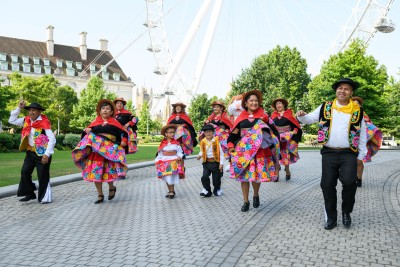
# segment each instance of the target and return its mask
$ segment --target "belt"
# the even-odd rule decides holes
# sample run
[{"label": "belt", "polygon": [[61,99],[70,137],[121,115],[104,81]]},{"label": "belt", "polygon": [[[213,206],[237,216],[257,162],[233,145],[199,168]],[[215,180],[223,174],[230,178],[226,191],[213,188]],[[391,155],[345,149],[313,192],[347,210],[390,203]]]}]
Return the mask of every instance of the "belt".
[{"label": "belt", "polygon": [[332,147],[323,146],[324,148],[334,150],[350,150],[350,148],[346,148]]},{"label": "belt", "polygon": [[209,162],[215,162],[217,161],[213,158],[207,158],[206,161]]},{"label": "belt", "polygon": [[29,145],[28,144],[27,151],[36,152],[35,147],[33,147]]},{"label": "belt", "polygon": [[163,151],[163,153],[162,151],[163,155],[168,156],[172,156],[177,155],[177,151]]}]

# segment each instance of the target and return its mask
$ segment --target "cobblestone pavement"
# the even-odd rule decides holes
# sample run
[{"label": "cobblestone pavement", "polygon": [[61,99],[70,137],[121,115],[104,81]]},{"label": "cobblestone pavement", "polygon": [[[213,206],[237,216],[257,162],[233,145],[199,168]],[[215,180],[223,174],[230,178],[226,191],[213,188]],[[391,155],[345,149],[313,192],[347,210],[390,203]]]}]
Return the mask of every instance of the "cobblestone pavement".
[{"label": "cobblestone pavement", "polygon": [[[355,208],[352,214],[353,223],[351,229],[345,229],[339,219],[337,228],[327,232],[323,227],[323,199],[319,185],[321,165],[319,152],[306,151],[301,153],[301,159],[291,167],[292,177],[290,181],[281,180],[277,183],[262,183],[260,194],[261,206],[246,213],[239,211],[243,202],[239,183],[224,176],[223,183],[224,195],[218,197],[200,198],[202,165],[196,160],[187,160],[187,178],[176,186],[176,197],[172,200],[165,198],[166,185],[155,178],[155,168],[151,167],[130,171],[126,180],[117,183],[117,193],[115,198],[98,205],[92,204],[96,198],[96,192],[93,184],[82,181],[53,187],[54,203],[42,205],[35,201],[20,203],[16,197],[0,198],[0,266],[305,266],[400,266],[400,151],[380,151],[365,168],[363,186],[357,191]],[[340,200],[337,208],[340,215]],[[338,185],[338,196],[342,187]]]}]

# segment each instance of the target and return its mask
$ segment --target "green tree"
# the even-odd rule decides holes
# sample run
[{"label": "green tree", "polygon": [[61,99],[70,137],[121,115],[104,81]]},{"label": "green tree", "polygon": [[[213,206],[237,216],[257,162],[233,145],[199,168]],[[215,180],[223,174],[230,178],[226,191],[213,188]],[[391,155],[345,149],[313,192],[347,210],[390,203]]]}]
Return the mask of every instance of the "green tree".
[{"label": "green tree", "polygon": [[96,116],[96,107],[99,100],[104,99],[108,99],[112,100],[116,98],[115,93],[108,92],[105,90],[103,81],[97,77],[92,77],[89,81],[86,88],[84,88],[81,92],[79,100],[77,104],[73,106],[71,125],[76,131],[82,130],[86,127],[93,121]]},{"label": "green tree", "polygon": [[145,100],[140,111],[139,112],[139,119],[140,123],[138,123],[138,130],[140,133],[147,134],[151,132],[152,128],[152,123],[151,115],[149,109],[149,103],[146,101]]},{"label": "green tree", "polygon": [[189,106],[188,114],[192,121],[194,125],[193,125],[196,131],[200,130],[204,122],[207,118],[213,111],[212,110],[211,103],[216,100],[217,100],[217,96],[214,96],[209,99],[208,100],[208,95],[204,93],[205,94],[199,94],[194,97],[191,101],[190,108]]},{"label": "green tree", "polygon": [[363,107],[374,123],[378,126],[382,125],[382,119],[385,113],[385,100],[383,96],[384,90],[384,86],[387,82],[388,78],[385,65],[379,66],[378,61],[371,56],[366,55],[366,48],[363,42],[359,40],[355,40],[345,51],[332,56],[322,65],[320,74],[315,77],[309,85],[309,101],[311,108],[315,108],[324,101],[335,99],[335,91],[330,87],[334,82],[344,77],[349,77],[359,82],[361,86],[354,94],[363,98],[364,102]]},{"label": "green tree", "polygon": [[69,130],[69,122],[71,119],[72,106],[77,103],[77,95],[71,87],[67,86],[60,86],[60,82],[51,75],[46,75],[37,79],[30,77],[23,76],[18,73],[14,73],[9,76],[12,84],[11,88],[13,92],[14,98],[8,105],[9,109],[14,109],[17,105],[20,98],[24,99],[27,103],[37,102],[47,109],[44,112],[49,118],[52,123],[52,128],[56,130],[59,119],[61,131],[66,132]]},{"label": "green tree", "polygon": [[261,55],[254,60],[249,68],[243,70],[237,79],[232,82],[232,88],[228,96],[229,98],[233,96],[253,89],[257,89],[263,92],[263,106],[266,110],[271,111],[270,105],[274,99],[281,97],[287,99],[290,107],[296,108],[299,104],[298,100],[303,98],[303,96],[307,91],[307,86],[311,79],[307,71],[307,63],[296,48],[291,49],[287,46],[283,47],[279,45],[267,54]]},{"label": "green tree", "polygon": [[15,98],[15,94],[12,90],[10,86],[1,86],[1,84],[3,81],[4,80],[0,80],[0,122],[4,123],[3,124],[7,122],[10,115],[9,110],[7,110],[7,106],[10,101]]},{"label": "green tree", "polygon": [[[399,111],[400,103],[400,81],[396,81],[392,76],[388,83],[385,87],[383,96],[386,102],[385,106],[386,110],[382,119],[382,124],[383,126],[381,130],[388,134],[393,135],[398,139],[400,136],[400,109]],[[375,121],[372,122],[375,123]]]}]

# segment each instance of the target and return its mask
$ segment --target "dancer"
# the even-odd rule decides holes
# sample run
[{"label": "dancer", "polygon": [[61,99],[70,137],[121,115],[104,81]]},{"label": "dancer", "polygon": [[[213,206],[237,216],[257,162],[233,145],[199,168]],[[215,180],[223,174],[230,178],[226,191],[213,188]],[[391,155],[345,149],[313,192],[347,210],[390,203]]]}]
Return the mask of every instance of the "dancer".
[{"label": "dancer", "polygon": [[193,154],[193,148],[197,146],[197,135],[194,128],[191,120],[185,111],[186,105],[180,102],[177,103],[172,104],[173,110],[171,115],[168,120],[167,124],[176,124],[177,126],[175,135],[175,139],[181,144],[184,153],[184,157]]},{"label": "dancer", "polygon": [[[9,123],[19,126],[22,126],[20,151],[26,150],[26,153],[23,165],[21,171],[21,176],[17,194],[17,196],[25,196],[18,201],[25,202],[36,198],[36,194],[33,192],[36,190],[36,186],[32,181],[32,174],[34,169],[36,168],[39,182],[38,199],[40,204],[49,203],[52,201],[52,196],[50,184],[50,166],[56,141],[53,131],[51,129],[51,123],[47,117],[41,112],[46,110],[39,103],[32,103],[27,107],[22,99],[17,108],[10,113]],[[22,109],[28,110],[28,116],[19,119],[18,117]]]},{"label": "dancer", "polygon": [[[368,115],[364,111],[364,118],[366,126],[367,142],[366,147],[367,145],[367,153],[363,160],[357,160],[357,186],[360,187],[362,186],[362,178],[364,167],[364,162],[370,162],[372,157],[378,152],[381,146],[382,142],[382,132],[373,124]],[[351,99],[362,108],[363,100],[361,97],[356,96]]]},{"label": "dancer", "polygon": [[254,189],[253,202],[253,207],[258,208],[260,204],[259,197],[259,189],[262,182],[271,182],[277,180],[277,175],[276,164],[278,160],[279,148],[279,141],[277,137],[279,134],[273,124],[274,123],[260,106],[262,102],[262,93],[257,90],[253,90],[244,94],[242,101],[243,110],[235,122],[228,140],[228,145],[231,156],[231,164],[230,177],[241,182],[241,185],[244,203],[241,209],[244,212],[248,211],[250,206],[249,195],[250,181]]},{"label": "dancer", "polygon": [[113,183],[126,176],[127,169],[125,152],[124,148],[127,144],[128,133],[114,117],[114,113],[116,112],[116,108],[113,102],[107,99],[101,99],[96,106],[97,116],[95,120],[83,131],[81,140],[72,152],[72,157],[76,166],[82,169],[82,173],[83,179],[90,182],[94,182],[98,195],[98,199],[93,203],[98,204],[104,202],[104,196],[101,183],[108,182],[109,190],[108,200],[112,200],[115,196],[116,192],[116,188]]},{"label": "dancer", "polygon": [[175,197],[175,185],[179,183],[180,179],[184,179],[184,167],[182,158],[184,154],[179,142],[176,140],[174,138],[176,132],[177,126],[173,124],[168,124],[162,128],[161,133],[164,137],[158,148],[157,156],[156,156],[155,160],[158,178],[165,181],[168,189],[168,193],[165,197],[172,199]]},{"label": "dancer", "polygon": [[348,229],[351,225],[351,218],[350,214],[353,210],[357,186],[356,182],[357,178],[357,159],[362,160],[366,154],[366,129],[363,111],[351,98],[355,90],[359,87],[359,83],[348,78],[342,78],[333,84],[332,87],[336,93],[336,99],[322,104],[312,112],[308,114],[301,110],[296,113],[298,120],[304,124],[308,124],[319,122],[318,138],[318,142],[324,146],[321,151],[322,159],[322,167],[321,188],[323,193],[325,206],[325,230],[331,230],[337,226],[337,194],[336,187],[338,178],[341,182],[343,187],[342,192],[342,219],[343,225]]},{"label": "dancer", "polygon": [[277,182],[279,177],[280,164],[285,166],[286,180],[291,180],[291,173],[289,167],[290,164],[296,163],[299,158],[298,148],[298,144],[301,140],[302,134],[302,130],[298,121],[293,115],[293,111],[288,108],[288,100],[281,98],[277,98],[272,103],[272,107],[274,111],[271,116],[278,131],[280,135],[280,148],[279,163],[277,164],[278,176]]},{"label": "dancer", "polygon": [[128,133],[128,146],[126,146],[126,153],[129,154],[133,154],[137,152],[137,129],[138,118],[135,116],[129,111],[125,109],[126,102],[123,97],[118,97],[120,98],[117,98],[113,101],[116,107],[115,117],[117,121],[121,124]]},{"label": "dancer", "polygon": [[[220,196],[223,192],[221,188],[221,178],[223,174],[222,170],[224,162],[224,155],[218,138],[214,135],[215,129],[212,124],[205,124],[201,130],[205,136],[200,142],[200,150],[199,154],[197,158],[198,160],[202,159],[203,170],[203,174],[201,179],[203,187],[203,189],[199,196],[207,197],[211,197],[212,193],[216,196]],[[212,173],[213,186],[214,190],[211,191],[210,181],[209,177]]]}]

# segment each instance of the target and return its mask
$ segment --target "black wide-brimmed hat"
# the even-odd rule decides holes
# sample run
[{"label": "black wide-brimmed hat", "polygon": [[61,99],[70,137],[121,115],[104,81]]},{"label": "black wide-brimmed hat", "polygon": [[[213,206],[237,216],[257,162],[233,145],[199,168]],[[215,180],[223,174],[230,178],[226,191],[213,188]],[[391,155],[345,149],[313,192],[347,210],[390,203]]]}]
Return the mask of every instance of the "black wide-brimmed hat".
[{"label": "black wide-brimmed hat", "polygon": [[342,83],[349,84],[351,86],[352,86],[353,91],[355,91],[360,85],[359,83],[349,78],[343,78],[337,81],[332,85],[332,89],[336,90],[338,86]]},{"label": "black wide-brimmed hat", "polygon": [[215,131],[215,130],[214,126],[210,124],[208,124],[204,125],[201,129],[201,131],[205,132],[206,131]]},{"label": "black wide-brimmed hat", "polygon": [[29,106],[25,106],[24,109],[29,110],[31,108],[37,109],[43,111],[45,111],[45,108],[44,108],[39,104],[35,102],[31,103]]}]

